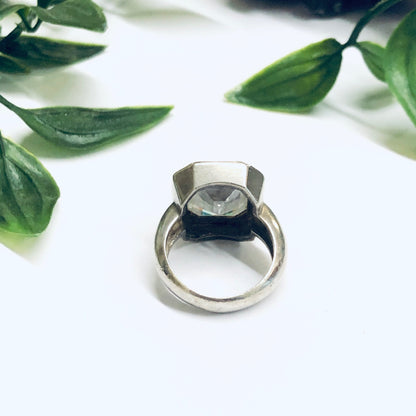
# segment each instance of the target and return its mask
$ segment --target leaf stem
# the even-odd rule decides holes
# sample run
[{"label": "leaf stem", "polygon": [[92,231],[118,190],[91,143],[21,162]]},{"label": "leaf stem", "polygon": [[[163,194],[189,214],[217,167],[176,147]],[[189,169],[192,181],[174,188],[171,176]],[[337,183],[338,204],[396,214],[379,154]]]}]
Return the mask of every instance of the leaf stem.
[{"label": "leaf stem", "polygon": [[20,108],[16,106],[1,95],[0,96],[0,104],[4,105],[7,108],[12,111],[16,111],[20,110]]},{"label": "leaf stem", "polygon": [[24,27],[23,23],[21,21],[20,23],[16,25],[16,26],[7,36],[0,40],[0,51],[3,50],[4,45],[6,45],[10,42],[16,40],[22,34]]},{"label": "leaf stem", "polygon": [[[38,18],[36,18],[36,16],[33,12],[33,11],[21,9],[17,11],[17,13],[21,19],[21,20],[24,25],[26,31],[30,33],[32,33],[36,31],[39,27],[42,21]],[[32,26],[33,21],[35,18],[37,19],[36,24]]]},{"label": "leaf stem", "polygon": [[25,15],[25,11],[22,9],[21,9],[17,11],[17,13],[21,19],[23,24],[24,24],[26,32],[27,31],[31,31],[31,26]]},{"label": "leaf stem", "polygon": [[378,15],[382,13],[396,4],[403,0],[381,0],[374,6],[359,20],[349,38],[347,42],[343,45],[344,49],[349,46],[355,45],[360,34],[364,27],[374,18]]},{"label": "leaf stem", "polygon": [[32,27],[31,32],[36,32],[42,23],[43,22],[42,20],[38,18],[36,24]]},{"label": "leaf stem", "polygon": [[6,36],[0,40],[0,50],[2,50],[4,45],[6,45],[10,42],[15,40],[19,38],[21,34],[25,31],[32,33],[37,31],[42,22],[42,20],[38,18],[34,26],[32,27],[25,14],[21,9],[17,13],[21,19],[21,22],[17,24],[15,28]]}]

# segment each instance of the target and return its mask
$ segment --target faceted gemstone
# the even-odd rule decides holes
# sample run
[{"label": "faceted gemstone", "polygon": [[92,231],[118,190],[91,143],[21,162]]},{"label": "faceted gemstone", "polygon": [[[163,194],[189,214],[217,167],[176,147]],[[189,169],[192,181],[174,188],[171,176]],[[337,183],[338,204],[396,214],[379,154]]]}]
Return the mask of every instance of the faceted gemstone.
[{"label": "faceted gemstone", "polygon": [[228,185],[213,185],[198,191],[189,201],[187,205],[187,210],[199,216],[226,216],[230,217],[235,216],[243,212],[247,209],[248,202],[247,198],[240,190]]}]

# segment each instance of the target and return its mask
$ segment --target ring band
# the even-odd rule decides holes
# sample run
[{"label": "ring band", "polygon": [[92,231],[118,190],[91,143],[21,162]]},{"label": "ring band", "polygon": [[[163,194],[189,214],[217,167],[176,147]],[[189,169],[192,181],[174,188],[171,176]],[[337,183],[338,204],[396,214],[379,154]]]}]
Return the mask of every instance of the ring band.
[{"label": "ring band", "polygon": [[[155,239],[155,249],[159,274],[166,287],[182,301],[202,309],[220,313],[236,311],[254,305],[271,293],[283,268],[285,253],[284,237],[277,219],[267,205],[262,202],[261,196],[263,181],[263,175],[253,167],[240,162],[196,162],[175,173],[174,182],[177,200],[168,207],[159,224]],[[272,260],[266,275],[253,287],[241,295],[224,298],[209,297],[198,293],[185,286],[175,275],[168,262],[169,252],[176,241],[181,237],[186,240],[199,241],[218,239],[227,239],[237,241],[249,241],[258,236],[269,249]]]}]

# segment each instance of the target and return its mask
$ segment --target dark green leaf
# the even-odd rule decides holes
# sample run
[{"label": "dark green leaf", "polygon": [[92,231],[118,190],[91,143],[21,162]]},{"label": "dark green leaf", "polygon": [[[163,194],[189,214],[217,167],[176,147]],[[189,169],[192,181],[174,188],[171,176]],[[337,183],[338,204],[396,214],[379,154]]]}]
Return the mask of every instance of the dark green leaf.
[{"label": "dark green leaf", "polygon": [[5,73],[14,74],[21,73],[25,73],[29,72],[29,68],[15,60],[7,56],[0,54],[0,72]]},{"label": "dark green leaf", "polygon": [[270,65],[233,90],[227,93],[226,97],[229,101],[250,106],[274,110],[295,112],[306,111],[323,99],[332,87],[337,77],[340,68],[342,57],[342,46],[334,39],[328,39],[310,45],[287,56]]},{"label": "dark green leaf", "polygon": [[21,36],[16,39],[5,43],[0,43],[0,51],[18,60],[23,64],[31,69],[49,68],[52,67],[71,64],[90,57],[102,51],[106,47],[101,45],[93,45],[55,40],[46,38],[26,36]]},{"label": "dark green leaf", "polygon": [[67,26],[77,27],[95,31],[102,32],[106,30],[106,20],[102,9],[91,0],[68,0],[57,4],[48,10],[41,7],[34,7],[33,9],[41,20],[50,23]]},{"label": "dark green leaf", "polygon": [[20,146],[4,138],[0,135],[0,228],[11,232],[32,235],[41,233],[48,225],[55,204],[60,195],[58,187],[49,173],[35,157]]},{"label": "dark green leaf", "polygon": [[404,108],[411,119],[416,125],[416,9],[404,18],[395,30],[389,40],[386,49],[384,64],[386,79],[390,89]]},{"label": "dark green leaf", "polygon": [[37,3],[38,6],[44,8],[46,8],[55,4],[58,4],[67,0],[38,0]]},{"label": "dark green leaf", "polygon": [[363,9],[368,8],[378,0],[302,0],[311,10],[313,12],[319,15],[326,16],[331,16],[335,14],[342,13],[346,11],[359,10]]},{"label": "dark green leaf", "polygon": [[50,0],[37,0],[37,4],[39,7],[46,8],[49,6],[50,2]]},{"label": "dark green leaf", "polygon": [[345,5],[345,1],[339,0],[303,0],[303,1],[313,13],[320,15],[332,15],[340,13]]},{"label": "dark green leaf", "polygon": [[0,95],[0,102],[19,116],[28,126],[45,139],[62,146],[81,149],[96,147],[114,140],[130,136],[151,128],[163,119],[172,108],[171,106],[151,107],[128,107],[113,109],[94,109],[79,107],[50,107],[35,109],[24,109],[16,106]]},{"label": "dark green leaf", "polygon": [[48,3],[54,6],[47,9],[42,6],[28,6],[24,4],[12,4],[8,2],[2,2],[0,5],[0,19],[10,14],[22,11],[26,13],[33,12],[43,21],[54,24],[82,28],[94,31],[101,32],[105,31],[107,26],[105,16],[101,8],[91,0],[66,0],[64,1],[53,1]]},{"label": "dark green leaf", "polygon": [[384,60],[385,48],[377,44],[367,41],[356,43],[357,47],[360,51],[367,66],[374,76],[381,81],[385,82],[384,64]]}]

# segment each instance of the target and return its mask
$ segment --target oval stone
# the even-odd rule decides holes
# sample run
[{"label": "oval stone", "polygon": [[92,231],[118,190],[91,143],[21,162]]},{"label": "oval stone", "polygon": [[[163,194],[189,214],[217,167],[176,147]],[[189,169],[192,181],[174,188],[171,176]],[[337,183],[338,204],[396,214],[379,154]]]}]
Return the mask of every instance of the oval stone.
[{"label": "oval stone", "polygon": [[192,196],[187,205],[187,210],[199,216],[223,216],[232,217],[240,214],[246,210],[248,205],[248,199],[240,190],[228,185],[212,185],[198,191]]}]

